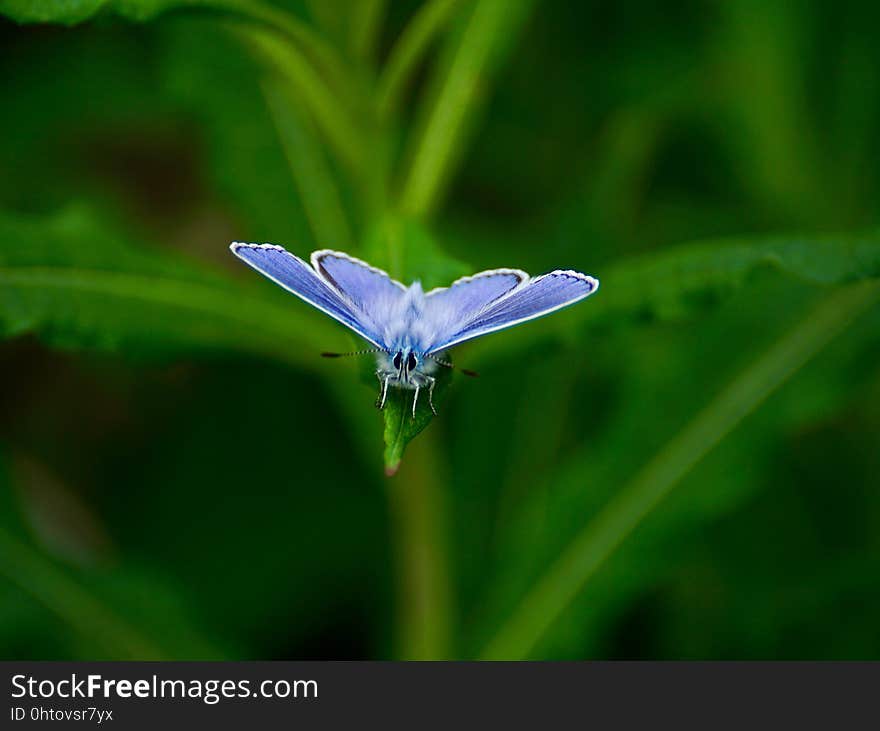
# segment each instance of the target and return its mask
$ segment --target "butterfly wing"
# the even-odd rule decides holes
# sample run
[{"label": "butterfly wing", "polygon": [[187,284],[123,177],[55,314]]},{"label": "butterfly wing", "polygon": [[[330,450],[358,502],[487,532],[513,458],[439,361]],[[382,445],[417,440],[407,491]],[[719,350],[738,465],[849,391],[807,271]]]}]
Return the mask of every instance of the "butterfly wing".
[{"label": "butterfly wing", "polygon": [[429,352],[439,351],[483,335],[513,326],[546,315],[582,300],[597,290],[599,282],[594,278],[572,270],[557,270],[525,281],[490,302],[465,319],[454,320],[453,316],[444,316],[446,328],[438,327]]},{"label": "butterfly wing", "polygon": [[520,270],[512,269],[497,269],[482,272],[456,280],[448,287],[437,288],[426,293],[424,312],[416,333],[417,341],[424,352],[432,352],[440,349],[433,344],[443,341],[494,303],[509,294],[529,279],[528,274]]},{"label": "butterfly wing", "polygon": [[506,295],[530,278],[526,272],[515,269],[496,269],[461,278],[448,287],[431,290],[425,295],[432,311],[445,312],[460,322],[471,319],[493,302]]},{"label": "butterfly wing", "polygon": [[387,273],[360,260],[341,252],[320,249],[311,255],[311,262],[314,269],[327,283],[361,311],[380,318],[388,313],[406,290],[404,285],[392,279]]},{"label": "butterfly wing", "polygon": [[279,246],[270,244],[255,244],[234,242],[231,246],[231,251],[248,265],[295,295],[349,328],[374,345],[381,348],[385,347],[373,316],[350,300],[321,276],[303,260]]}]

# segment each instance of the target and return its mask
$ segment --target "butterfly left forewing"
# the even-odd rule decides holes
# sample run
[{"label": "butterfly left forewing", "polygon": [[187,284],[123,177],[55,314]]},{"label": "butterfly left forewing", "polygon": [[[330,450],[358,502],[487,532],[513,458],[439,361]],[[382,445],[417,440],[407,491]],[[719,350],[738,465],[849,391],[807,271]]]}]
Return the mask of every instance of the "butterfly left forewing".
[{"label": "butterfly left forewing", "polygon": [[257,244],[234,242],[230,247],[232,252],[250,266],[282,287],[349,328],[377,347],[385,347],[380,330],[376,326],[374,320],[350,302],[319,276],[317,272],[303,260],[279,246],[271,244]]}]

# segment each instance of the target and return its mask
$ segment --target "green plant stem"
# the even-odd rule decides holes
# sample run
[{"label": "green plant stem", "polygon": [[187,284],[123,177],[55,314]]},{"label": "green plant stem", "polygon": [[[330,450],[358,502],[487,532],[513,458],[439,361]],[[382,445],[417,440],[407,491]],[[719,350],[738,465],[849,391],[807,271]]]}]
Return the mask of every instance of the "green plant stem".
[{"label": "green plant stem", "polygon": [[378,81],[376,95],[379,118],[385,120],[397,112],[400,106],[403,94],[409,82],[414,75],[432,42],[449,23],[460,0],[429,0],[420,7],[408,24],[395,44]]},{"label": "green plant stem", "polygon": [[251,28],[239,28],[238,33],[278,70],[289,84],[292,91],[307,106],[317,125],[341,161],[352,173],[355,180],[360,181],[364,176],[365,149],[361,135],[352,118],[331,89],[315,74],[302,54],[293,46],[282,41],[273,34]]},{"label": "green plant stem", "polygon": [[429,215],[437,205],[454,164],[461,153],[462,138],[484,89],[491,58],[497,47],[508,40],[505,36],[511,32],[511,19],[520,16],[524,4],[508,0],[478,0],[469,14],[460,36],[453,36],[451,54],[441,66],[439,81],[413,150],[408,177],[405,181],[401,198],[401,207],[404,212],[417,217]]},{"label": "green plant stem", "polygon": [[[316,71],[322,71],[324,76],[343,91],[347,88],[348,71],[343,60],[331,43],[314,31],[310,25],[300,20],[293,14],[260,0],[205,0],[205,4],[237,14],[285,36],[299,49],[316,62]],[[195,4],[201,4],[203,0],[195,0]]]},{"label": "green plant stem", "polygon": [[282,143],[292,176],[298,188],[309,223],[319,247],[331,247],[349,251],[353,250],[353,240],[343,205],[332,173],[307,119],[297,109],[283,85],[267,79],[261,85],[270,112]]},{"label": "green plant stem", "polygon": [[351,8],[352,16],[350,31],[350,43],[354,57],[365,62],[370,62],[373,58],[378,37],[381,30],[382,21],[386,8],[387,0],[360,0]]},{"label": "green plant stem", "polygon": [[851,286],[832,294],[792,331],[744,371],[657,454],[572,542],[541,579],[535,585],[481,653],[482,659],[520,659],[528,657],[535,645],[582,589],[587,581],[639,524],[690,470],[699,461],[753,410],[817,353],[855,317],[880,299],[880,283],[870,282]]},{"label": "green plant stem", "polygon": [[450,657],[452,605],[449,576],[447,535],[445,481],[438,476],[439,465],[436,456],[433,434],[429,432],[413,443],[407,461],[398,475],[387,481],[392,530],[392,544],[397,565],[398,589],[397,657],[408,660],[438,660]]},{"label": "green plant stem", "polygon": [[108,656],[114,659],[150,660],[164,659],[164,653],[95,597],[86,589],[30,546],[9,534],[5,529],[0,528],[0,573],[55,614],[84,638],[103,644]]}]

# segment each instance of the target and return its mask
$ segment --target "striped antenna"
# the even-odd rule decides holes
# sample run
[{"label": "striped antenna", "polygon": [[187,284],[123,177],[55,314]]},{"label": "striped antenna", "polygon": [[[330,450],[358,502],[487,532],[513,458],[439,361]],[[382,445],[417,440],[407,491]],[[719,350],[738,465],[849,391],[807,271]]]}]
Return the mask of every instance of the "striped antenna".
[{"label": "striped antenna", "polygon": [[322,352],[320,356],[327,358],[336,358],[361,355],[372,354],[382,352],[387,352],[381,348],[373,348],[371,349],[367,349],[343,353],[329,352]]}]

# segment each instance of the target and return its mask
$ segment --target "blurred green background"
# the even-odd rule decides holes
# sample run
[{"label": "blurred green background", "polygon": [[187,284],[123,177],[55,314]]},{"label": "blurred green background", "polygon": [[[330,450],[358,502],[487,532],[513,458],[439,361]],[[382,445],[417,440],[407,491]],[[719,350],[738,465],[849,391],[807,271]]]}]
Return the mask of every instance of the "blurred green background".
[{"label": "blurred green background", "polygon": [[[776,658],[878,658],[880,654],[880,231],[880,53],[875,2],[528,2],[524,0],[277,0],[0,0],[0,78],[4,78],[0,146],[0,652],[3,659]],[[230,240],[271,241],[302,255],[322,246],[350,251],[404,279],[436,286],[483,267],[578,268],[603,281],[597,296],[559,315],[455,349],[456,360],[482,378],[452,378],[433,423],[409,445],[395,477],[385,477],[411,433],[383,425],[365,363],[320,360],[319,352],[356,346],[350,335],[232,258]]]}]

